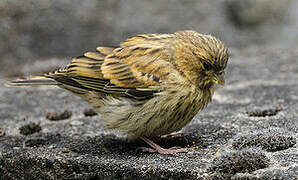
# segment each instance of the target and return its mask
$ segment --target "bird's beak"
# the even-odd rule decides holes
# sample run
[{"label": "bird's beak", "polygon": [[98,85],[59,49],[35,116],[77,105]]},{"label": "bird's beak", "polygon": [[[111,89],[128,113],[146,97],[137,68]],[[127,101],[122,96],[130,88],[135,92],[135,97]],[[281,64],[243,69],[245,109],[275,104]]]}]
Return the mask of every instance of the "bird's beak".
[{"label": "bird's beak", "polygon": [[219,84],[223,86],[225,85],[225,82],[224,75],[215,75],[213,79],[213,82]]}]

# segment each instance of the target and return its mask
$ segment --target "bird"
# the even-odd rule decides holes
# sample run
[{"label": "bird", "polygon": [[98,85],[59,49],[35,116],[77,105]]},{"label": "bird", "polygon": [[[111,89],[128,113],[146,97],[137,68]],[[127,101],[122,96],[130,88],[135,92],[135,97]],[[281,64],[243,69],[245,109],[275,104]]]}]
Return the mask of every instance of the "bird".
[{"label": "bird", "polygon": [[228,49],[222,41],[211,35],[198,33],[192,30],[184,30],[166,34],[142,34],[131,37],[124,41],[117,47],[97,47],[96,51],[83,53],[84,55],[74,58],[67,66],[40,76],[31,76],[14,80],[5,85],[10,86],[22,86],[51,85],[58,86],[71,92],[88,102],[94,107],[95,111],[102,115],[104,124],[107,129],[116,130],[130,140],[144,140],[151,148],[144,148],[144,152],[156,152],[162,154],[171,154],[187,152],[187,149],[179,147],[163,148],[151,140],[154,138],[169,134],[180,130],[189,123],[198,112],[203,109],[211,102],[215,84],[224,86],[225,82],[224,75],[229,58]]}]

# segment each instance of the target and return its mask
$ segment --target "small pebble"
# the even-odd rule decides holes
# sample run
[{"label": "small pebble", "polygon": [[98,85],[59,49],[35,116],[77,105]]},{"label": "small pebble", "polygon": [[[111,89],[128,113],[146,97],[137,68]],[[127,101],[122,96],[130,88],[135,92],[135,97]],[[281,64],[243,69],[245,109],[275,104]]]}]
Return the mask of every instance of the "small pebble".
[{"label": "small pebble", "polygon": [[63,148],[62,151],[62,153],[68,153],[72,152],[72,150],[68,148]]},{"label": "small pebble", "polygon": [[36,133],[36,132],[40,132],[41,130],[41,129],[40,125],[33,122],[32,122],[30,123],[29,123],[19,128],[20,134],[24,135],[28,135]]},{"label": "small pebble", "polygon": [[274,116],[283,109],[281,105],[276,105],[275,107],[270,109],[258,110],[250,112],[245,112],[249,115],[247,116],[254,117],[259,117]]},{"label": "small pebble", "polygon": [[0,127],[0,137],[4,137],[6,135],[3,129]]},{"label": "small pebble", "polygon": [[48,145],[48,149],[53,149],[54,147],[54,145],[50,145],[49,147]]},{"label": "small pebble", "polygon": [[188,153],[188,158],[193,159],[197,157],[197,154],[196,153],[192,151],[188,151],[187,155]]},{"label": "small pebble", "polygon": [[46,139],[41,137],[29,137],[31,138],[27,138],[24,142],[24,146],[27,147],[36,147],[42,145],[44,145],[46,143]]},{"label": "small pebble", "polygon": [[72,115],[72,111],[66,110],[65,111],[61,113],[55,112],[48,112],[46,113],[46,117],[48,120],[55,121],[67,119],[71,117]]},{"label": "small pebble", "polygon": [[74,120],[75,121],[71,121],[70,124],[73,126],[79,126],[83,124],[83,122],[82,121]]},{"label": "small pebble", "polygon": [[85,116],[92,116],[99,115],[93,110],[95,109],[85,109],[83,113],[84,113]]}]

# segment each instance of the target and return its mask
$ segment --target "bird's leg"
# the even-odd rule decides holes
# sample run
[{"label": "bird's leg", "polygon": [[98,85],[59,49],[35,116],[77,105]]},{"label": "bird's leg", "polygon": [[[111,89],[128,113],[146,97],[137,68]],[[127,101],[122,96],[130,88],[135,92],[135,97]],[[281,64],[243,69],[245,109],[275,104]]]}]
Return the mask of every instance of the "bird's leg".
[{"label": "bird's leg", "polygon": [[171,154],[182,153],[186,153],[187,151],[188,150],[183,148],[177,147],[172,147],[168,149],[163,148],[155,143],[149,139],[145,137],[140,138],[146,142],[146,143],[152,147],[153,148],[142,148],[143,150],[143,152],[149,152],[154,153],[152,152],[157,152],[161,154]]},{"label": "bird's leg", "polygon": [[161,136],[168,140],[180,140],[183,136],[183,134],[181,133],[177,133],[173,134],[169,134],[164,136]]},{"label": "bird's leg", "polygon": [[172,141],[181,140],[183,138],[183,134],[181,133],[177,133],[173,134],[170,134],[161,136],[157,136],[153,138],[151,138],[151,141],[157,142],[166,141]]}]

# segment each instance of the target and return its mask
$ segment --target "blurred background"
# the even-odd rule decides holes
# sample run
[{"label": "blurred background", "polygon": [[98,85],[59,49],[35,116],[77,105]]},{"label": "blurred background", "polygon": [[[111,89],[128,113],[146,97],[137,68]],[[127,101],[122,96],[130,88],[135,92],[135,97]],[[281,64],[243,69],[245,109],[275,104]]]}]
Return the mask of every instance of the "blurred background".
[{"label": "blurred background", "polygon": [[235,48],[239,49],[255,47],[288,47],[295,46],[298,42],[298,0],[292,0],[167,0],[52,0],[28,0],[24,1],[16,0],[0,0],[0,71],[3,76],[15,76],[34,71],[35,67],[41,67],[46,64],[46,70],[65,64],[70,57],[76,57],[89,50],[94,50],[96,46],[115,46],[128,37],[143,33],[170,33],[180,30],[192,29],[202,33],[212,34],[225,42],[231,49]]}]

